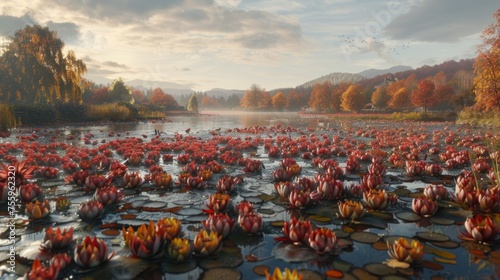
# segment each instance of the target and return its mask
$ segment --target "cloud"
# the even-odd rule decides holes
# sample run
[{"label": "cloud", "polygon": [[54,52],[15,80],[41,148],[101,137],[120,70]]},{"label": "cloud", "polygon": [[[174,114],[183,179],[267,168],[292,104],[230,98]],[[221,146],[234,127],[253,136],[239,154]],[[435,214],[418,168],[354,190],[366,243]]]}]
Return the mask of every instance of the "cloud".
[{"label": "cloud", "polygon": [[65,42],[70,43],[75,42],[79,39],[81,35],[79,26],[72,22],[57,22],[49,21],[45,23],[49,29],[53,31],[56,31],[59,37]]},{"label": "cloud", "polygon": [[32,19],[30,15],[26,14],[23,16],[19,17],[7,15],[0,15],[0,36],[1,36],[5,37],[14,35],[14,33],[18,30],[23,28],[27,25],[29,25],[33,24],[34,20]]},{"label": "cloud", "polygon": [[499,8],[497,1],[483,1],[479,2],[467,0],[442,0],[438,1],[428,0],[418,0],[410,9],[408,12],[397,17],[392,21],[383,29],[383,33],[391,39],[402,40],[410,40],[426,42],[455,42],[469,35],[480,33],[488,24],[492,23],[492,16],[494,11]]},{"label": "cloud", "polygon": [[103,64],[102,65],[110,67],[124,69],[128,69],[128,67],[124,64],[120,64],[116,62],[112,61],[105,61],[101,63]]}]

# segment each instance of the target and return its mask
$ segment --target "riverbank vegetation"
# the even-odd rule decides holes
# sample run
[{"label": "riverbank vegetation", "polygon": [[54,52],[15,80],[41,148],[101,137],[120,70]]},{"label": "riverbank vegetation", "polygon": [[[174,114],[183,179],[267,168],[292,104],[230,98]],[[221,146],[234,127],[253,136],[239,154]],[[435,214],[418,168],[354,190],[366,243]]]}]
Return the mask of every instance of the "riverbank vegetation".
[{"label": "riverbank vegetation", "polygon": [[44,123],[106,120],[119,121],[166,117],[171,112],[187,111],[194,113],[204,110],[293,111],[327,116],[333,113],[338,118],[412,120],[419,121],[456,119],[461,123],[500,126],[499,116],[500,108],[500,9],[493,14],[495,22],[485,29],[482,36],[483,42],[479,45],[476,58],[445,62],[434,66],[423,66],[416,69],[381,75],[368,79],[357,80],[353,82],[331,81],[327,80],[313,85],[307,84],[293,88],[285,88],[268,91],[255,84],[244,92],[215,95],[199,92],[175,97],[160,88],[139,89],[129,86],[120,77],[108,85],[97,84],[84,78],[88,66],[72,51],[63,54],[64,43],[56,33],[38,25],[28,26],[16,32],[6,45],[0,59],[0,101],[9,106],[10,111],[2,112],[1,129],[7,129],[18,124],[34,125]]}]

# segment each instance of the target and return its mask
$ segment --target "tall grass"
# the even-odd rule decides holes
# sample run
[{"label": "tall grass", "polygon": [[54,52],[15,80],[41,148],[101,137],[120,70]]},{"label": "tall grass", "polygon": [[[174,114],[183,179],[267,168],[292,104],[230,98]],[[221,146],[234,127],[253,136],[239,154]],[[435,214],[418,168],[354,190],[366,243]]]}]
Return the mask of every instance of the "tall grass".
[{"label": "tall grass", "polygon": [[87,105],[86,112],[86,118],[90,120],[101,120],[122,121],[129,121],[134,119],[134,115],[132,111],[127,107],[119,104],[113,103],[106,103],[108,104],[94,105]]},{"label": "tall grass", "polygon": [[16,118],[13,110],[12,107],[6,104],[0,103],[0,130],[4,130],[12,128],[16,126],[17,126],[18,122],[17,123]]},{"label": "tall grass", "polygon": [[500,127],[500,110],[496,110],[487,112],[476,110],[472,108],[466,108],[460,112],[458,116],[457,123],[462,124],[479,125],[483,125],[496,127]]}]

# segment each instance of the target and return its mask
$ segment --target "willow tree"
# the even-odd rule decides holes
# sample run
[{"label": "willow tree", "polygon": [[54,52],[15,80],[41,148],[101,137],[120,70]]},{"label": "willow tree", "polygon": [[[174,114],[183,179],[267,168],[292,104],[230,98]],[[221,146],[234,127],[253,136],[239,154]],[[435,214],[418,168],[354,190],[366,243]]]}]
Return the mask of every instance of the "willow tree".
[{"label": "willow tree", "polygon": [[4,47],[4,52],[0,58],[0,93],[0,97],[3,101],[33,103],[37,104],[44,103],[51,104],[57,101],[64,103],[80,103],[82,94],[81,84],[85,73],[87,69],[83,61],[76,58],[75,54],[70,50],[65,57],[63,53],[64,44],[57,34],[46,27],[35,25],[18,30]]}]

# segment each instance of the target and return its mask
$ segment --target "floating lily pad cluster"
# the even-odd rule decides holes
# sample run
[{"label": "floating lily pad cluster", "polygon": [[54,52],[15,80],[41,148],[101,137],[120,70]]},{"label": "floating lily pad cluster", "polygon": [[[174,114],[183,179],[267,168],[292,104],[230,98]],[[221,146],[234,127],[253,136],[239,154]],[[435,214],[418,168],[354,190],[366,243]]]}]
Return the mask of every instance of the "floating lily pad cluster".
[{"label": "floating lily pad cluster", "polygon": [[[279,126],[259,126],[212,131],[195,136],[195,132],[164,137],[110,132],[87,133],[78,141],[63,135],[59,130],[36,130],[28,136],[15,132],[7,142],[1,143],[0,200],[5,206],[8,171],[14,167],[21,210],[17,216],[21,236],[20,257],[30,268],[25,274],[29,277],[41,276],[46,279],[91,272],[100,275],[158,275],[187,273],[208,279],[222,275],[234,275],[235,279],[261,277],[317,278],[366,277],[434,275],[436,271],[457,269],[463,262],[456,253],[464,250],[484,263],[481,268],[500,263],[497,244],[499,225],[499,165],[498,134],[454,129],[435,124],[413,124],[399,129],[389,123],[352,123],[327,130],[319,131]],[[27,234],[45,231],[43,242],[28,243]],[[118,262],[127,264],[127,271],[121,271]]]}]

